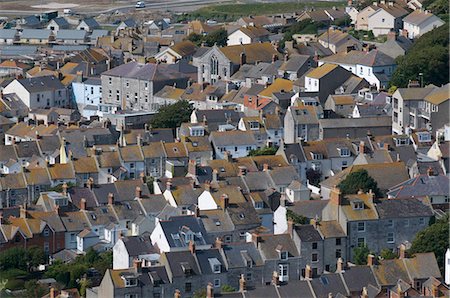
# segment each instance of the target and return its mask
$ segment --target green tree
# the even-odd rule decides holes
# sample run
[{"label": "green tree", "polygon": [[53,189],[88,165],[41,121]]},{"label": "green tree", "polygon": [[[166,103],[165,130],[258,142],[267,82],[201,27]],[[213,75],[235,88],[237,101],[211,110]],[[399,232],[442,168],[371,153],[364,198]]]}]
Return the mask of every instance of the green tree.
[{"label": "green tree", "polygon": [[[448,77],[449,61],[449,27],[447,23],[419,37],[405,56],[401,56],[396,59],[397,67],[392,77],[390,84],[400,87],[406,87],[410,80],[423,80],[423,85],[432,84],[439,86],[445,84],[449,81]],[[419,77],[419,73],[423,73],[423,77]]]},{"label": "green tree", "polygon": [[364,192],[369,192],[367,191],[372,190],[377,197],[381,196],[381,193],[377,185],[377,183],[368,173],[365,169],[361,169],[347,175],[347,177],[339,183],[338,187],[344,195],[347,194],[356,194],[360,189]]},{"label": "green tree", "polygon": [[215,45],[220,46],[225,46],[227,45],[228,35],[227,31],[224,29],[218,29],[208,34],[204,37],[204,41],[206,45],[210,47]]},{"label": "green tree", "polygon": [[223,292],[235,292],[236,290],[235,288],[227,284],[223,284],[225,285],[222,285],[221,290]]},{"label": "green tree", "polygon": [[202,44],[203,40],[203,35],[198,34],[194,32],[193,32],[187,36],[187,40],[191,41],[193,43],[198,46],[200,46]]},{"label": "green tree", "polygon": [[298,214],[289,209],[288,209],[286,213],[286,216],[288,220],[292,220],[294,224],[300,224],[298,225],[305,224],[309,224],[310,220],[306,217]]},{"label": "green tree", "polygon": [[354,253],[353,259],[355,264],[358,265],[366,265],[367,263],[367,258],[370,253],[370,251],[366,244],[356,247],[353,250],[353,255]]},{"label": "green tree", "polygon": [[382,249],[380,253],[380,257],[384,259],[394,259],[398,256],[390,249],[385,249],[387,248],[383,249]]},{"label": "green tree", "polygon": [[443,272],[444,262],[444,256],[450,240],[449,235],[449,225],[450,223],[448,214],[446,216],[436,221],[432,224],[417,234],[414,239],[411,247],[409,251],[409,254],[430,252],[434,252],[438,263],[442,272]]},{"label": "green tree", "polygon": [[278,149],[277,147],[265,147],[258,149],[250,150],[248,154],[250,156],[256,156],[271,155],[275,155]]},{"label": "green tree", "polygon": [[170,128],[174,130],[181,125],[181,123],[190,121],[190,116],[193,110],[192,106],[189,102],[184,100],[180,100],[174,104],[161,107],[158,113],[152,118],[151,123],[152,127],[159,128]]}]

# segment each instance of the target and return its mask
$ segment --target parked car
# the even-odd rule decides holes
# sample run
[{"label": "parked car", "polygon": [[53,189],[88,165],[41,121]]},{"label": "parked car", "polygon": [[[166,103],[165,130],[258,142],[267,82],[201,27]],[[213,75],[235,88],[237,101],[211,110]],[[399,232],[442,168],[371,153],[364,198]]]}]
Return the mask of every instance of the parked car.
[{"label": "parked car", "polygon": [[143,1],[138,1],[135,6],[137,8],[145,8],[145,2]]}]

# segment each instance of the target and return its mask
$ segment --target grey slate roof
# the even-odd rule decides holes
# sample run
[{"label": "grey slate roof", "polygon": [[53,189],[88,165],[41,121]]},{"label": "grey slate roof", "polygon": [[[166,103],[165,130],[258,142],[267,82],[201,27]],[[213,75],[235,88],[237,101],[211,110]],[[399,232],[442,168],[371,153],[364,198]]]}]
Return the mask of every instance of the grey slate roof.
[{"label": "grey slate roof", "polygon": [[[170,247],[188,247],[189,243],[185,241],[183,234],[183,230],[189,230],[195,233],[194,241],[196,245],[203,245],[207,244],[205,237],[206,237],[206,232],[202,224],[201,220],[196,218],[192,216],[176,216],[167,221],[160,221],[161,226],[168,242]],[[178,237],[174,236],[178,234]]]},{"label": "grey slate roof", "polygon": [[43,29],[24,29],[21,34],[20,37],[20,38],[25,39],[48,39],[52,32],[51,30]]},{"label": "grey slate roof", "polygon": [[25,89],[31,93],[36,92],[40,92],[46,90],[58,90],[63,89],[65,88],[63,84],[56,78],[53,76],[41,76],[43,77],[38,77],[23,79],[18,80],[18,81]]},{"label": "grey slate roof", "polygon": [[414,198],[404,198],[402,199],[382,199],[378,201],[375,207],[378,213],[380,219],[396,218],[407,217],[428,217],[433,215],[433,212],[431,206],[427,205],[418,199]]},{"label": "grey slate roof", "polygon": [[91,29],[98,28],[100,26],[97,21],[93,18],[87,18],[83,20],[85,24],[91,28]]},{"label": "grey slate roof", "polygon": [[109,35],[109,31],[107,30],[100,29],[97,29],[93,30],[90,36],[91,40],[96,39],[100,37]]},{"label": "grey slate roof", "polygon": [[57,31],[56,39],[71,40],[84,40],[86,36],[87,32],[83,30],[76,30],[62,29]]},{"label": "grey slate roof", "polygon": [[443,175],[431,176],[426,174],[422,174],[417,176],[402,183],[392,188],[388,193],[388,195],[398,198],[416,197],[435,196],[449,196],[450,183],[448,177]]},{"label": "grey slate roof", "polygon": [[306,242],[317,242],[322,240],[322,238],[319,232],[311,225],[300,225],[295,227],[295,230],[299,237],[301,241]]},{"label": "grey slate roof", "polygon": [[377,287],[377,282],[375,277],[370,267],[366,266],[354,266],[346,269],[342,274],[346,284],[350,292],[356,292],[360,293],[363,287],[367,287],[369,284]]},{"label": "grey slate roof", "polygon": [[210,136],[211,141],[213,142],[215,146],[237,146],[252,145],[256,145],[256,140],[253,133],[250,131],[241,131],[238,130],[234,131],[226,131],[222,132],[216,131],[212,132]]},{"label": "grey slate roof", "polygon": [[13,39],[17,33],[17,30],[13,29],[0,29],[0,39]]},{"label": "grey slate roof", "polygon": [[338,293],[342,293],[346,296],[348,295],[347,291],[345,287],[339,274],[323,274],[321,277],[312,279],[311,281],[311,285],[315,293],[317,298],[325,298],[329,297],[329,293],[333,293],[332,294],[334,298]]},{"label": "grey slate roof", "polygon": [[150,234],[145,233],[144,235],[138,236],[126,237],[122,238],[122,239],[130,257],[136,257],[140,255],[144,255],[153,253],[157,253],[157,251],[151,243],[150,236]]},{"label": "grey slate roof", "polygon": [[248,259],[252,261],[252,265],[256,266],[260,266],[265,265],[261,257],[260,253],[253,243],[235,243],[235,244],[223,246],[223,250],[225,255],[226,256],[229,268],[233,268],[246,267],[247,265],[244,260]]}]

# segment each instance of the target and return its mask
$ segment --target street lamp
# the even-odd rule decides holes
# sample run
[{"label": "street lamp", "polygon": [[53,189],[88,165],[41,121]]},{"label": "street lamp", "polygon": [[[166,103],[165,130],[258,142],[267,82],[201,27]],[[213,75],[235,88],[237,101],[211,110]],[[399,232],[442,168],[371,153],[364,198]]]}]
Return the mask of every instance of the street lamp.
[{"label": "street lamp", "polygon": [[421,72],[419,74],[420,82],[420,86],[422,89],[423,85],[423,73]]}]

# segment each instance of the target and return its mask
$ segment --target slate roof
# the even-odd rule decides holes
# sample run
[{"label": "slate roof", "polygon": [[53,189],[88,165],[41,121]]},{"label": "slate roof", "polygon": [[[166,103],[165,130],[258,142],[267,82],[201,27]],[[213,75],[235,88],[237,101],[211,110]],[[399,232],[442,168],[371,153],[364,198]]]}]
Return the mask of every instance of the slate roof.
[{"label": "slate roof", "polygon": [[75,30],[65,29],[61,29],[60,31],[59,29],[56,35],[56,39],[69,40],[83,40],[85,39],[87,34],[86,31],[82,30]]},{"label": "slate roof", "polygon": [[279,254],[280,253],[276,250],[281,248],[281,251],[287,251],[289,257],[298,257],[299,253],[295,244],[289,234],[279,234],[275,235],[263,235],[257,236],[260,238],[260,242],[258,244],[258,248],[264,260],[272,260],[280,258]]},{"label": "slate roof", "polygon": [[210,139],[214,144],[214,145],[218,147],[223,146],[228,146],[232,145],[237,146],[256,145],[256,140],[253,133],[250,131],[244,131],[237,130],[233,131],[213,131],[210,135]]},{"label": "slate roof", "polygon": [[15,29],[0,29],[0,39],[12,39],[16,36],[17,32],[17,30]]},{"label": "slate roof", "polygon": [[176,252],[164,252],[161,258],[167,259],[167,264],[170,269],[173,278],[180,277],[186,277],[182,267],[189,267],[194,275],[200,275],[201,271],[199,267],[196,259],[194,255],[189,251],[178,251]]},{"label": "slate roof", "polygon": [[43,29],[24,29],[21,34],[20,37],[22,39],[41,39],[45,40],[49,38],[52,33],[52,31],[51,30]]},{"label": "slate roof", "polygon": [[419,9],[417,9],[412,12],[404,18],[403,17],[403,22],[406,23],[413,24],[411,25],[419,26],[423,23],[427,21],[431,18],[435,19],[436,20],[440,20],[443,24],[443,21],[433,14],[427,11],[423,11]]},{"label": "slate roof", "polygon": [[345,296],[349,296],[348,295],[346,288],[339,274],[333,273],[331,274],[323,274],[321,277],[312,279],[310,282],[316,297],[319,298],[327,298],[330,292],[334,297],[339,293]]},{"label": "slate roof", "polygon": [[150,235],[148,234],[144,234],[139,236],[123,237],[122,240],[128,252],[130,258],[131,257],[137,257],[140,255],[152,254],[157,253],[157,251],[153,246],[151,243]]},{"label": "slate roof", "polygon": [[311,225],[299,225],[295,227],[295,231],[298,235],[299,237],[302,242],[318,242],[322,240],[322,238],[319,232]]},{"label": "slate roof", "polygon": [[346,285],[347,285],[348,289],[351,293],[356,293],[360,294],[363,288],[369,285],[377,286],[378,285],[376,280],[374,274],[369,266],[351,266],[353,267],[346,268],[344,272],[341,273]]},{"label": "slate roof", "polygon": [[18,81],[25,89],[31,93],[35,92],[39,92],[47,90],[56,90],[65,89],[64,85],[56,78],[53,76],[43,76],[39,77],[36,77],[18,80]]},{"label": "slate roof", "polygon": [[409,217],[430,217],[433,215],[433,211],[431,207],[420,200],[415,198],[404,198],[402,199],[383,199],[379,200],[375,206],[380,219],[394,218]]},{"label": "slate roof", "polygon": [[253,266],[263,266],[264,262],[261,257],[260,253],[253,243],[247,242],[249,243],[234,243],[231,245],[226,245],[222,248],[226,257],[229,268],[240,268],[248,266],[245,261],[246,259],[251,260]]},{"label": "slate roof", "polygon": [[443,175],[431,176],[427,174],[422,174],[399,184],[391,188],[387,194],[396,198],[418,197],[435,196],[449,196],[450,183],[448,177]]},{"label": "slate roof", "polygon": [[[198,219],[193,216],[179,216],[173,217],[167,221],[160,221],[161,226],[170,247],[188,247],[189,243],[186,242],[181,231],[186,229],[186,227],[195,234],[194,241],[196,245],[206,245],[207,243],[205,238],[207,234],[200,219]],[[177,240],[177,237],[171,235],[179,235]]]},{"label": "slate roof", "polygon": [[328,200],[312,200],[308,201],[303,201],[295,202],[293,206],[289,206],[288,209],[291,210],[297,214],[304,216],[311,219],[315,218],[317,216],[321,217],[322,213],[323,208],[324,209],[328,202]]}]

